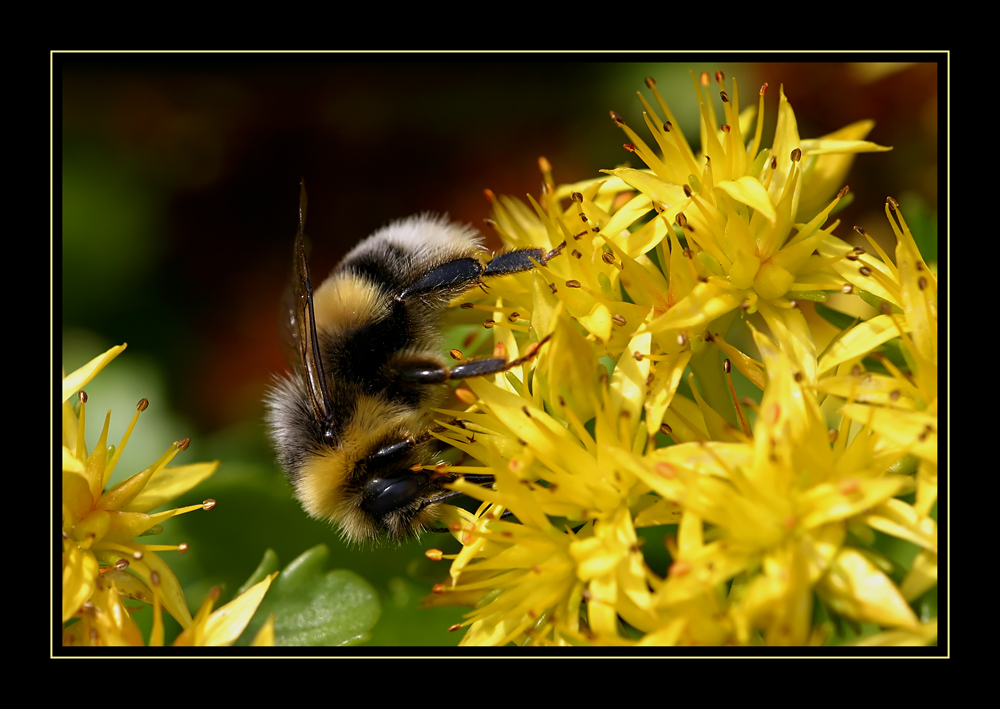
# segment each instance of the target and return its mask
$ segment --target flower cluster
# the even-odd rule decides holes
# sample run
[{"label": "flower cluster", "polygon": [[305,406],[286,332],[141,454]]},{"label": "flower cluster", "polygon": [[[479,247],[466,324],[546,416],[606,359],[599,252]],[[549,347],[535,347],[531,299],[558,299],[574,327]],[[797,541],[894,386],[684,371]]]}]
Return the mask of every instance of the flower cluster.
[{"label": "flower cluster", "polygon": [[[149,405],[143,398],[119,445],[108,445],[110,410],[94,450],[88,453],[85,438],[87,396],[82,388],[126,347],[115,346],[62,379],[62,602],[63,644],[78,646],[137,646],[145,643],[125,601],[140,601],[153,606],[154,620],[149,646],[164,645],[163,608],[184,628],[173,645],[225,645],[234,642],[251,618],[274,576],[268,577],[225,606],[211,612],[219,591],[212,591],[195,616],[191,614],[178,579],[159,553],[166,551],[186,551],[186,545],[157,545],[146,541],[161,530],[161,524],[173,516],[214,506],[214,500],[162,512],[152,513],[212,475],[219,462],[167,467],[176,454],[188,447],[188,439],[174,443],[158,461],[109,489],[108,483],[142,411]],[[273,622],[269,622],[256,640],[262,644],[273,644]],[[70,403],[74,396],[80,404],[78,410]]]},{"label": "flower cluster", "polygon": [[[833,620],[864,628],[857,641],[872,644],[927,644],[936,638],[936,618],[919,617],[914,602],[937,582],[937,285],[893,199],[885,208],[898,242],[894,259],[869,238],[871,249],[852,246],[834,235],[833,211],[848,192],[842,183],[856,153],[889,150],[864,140],[873,124],[865,120],[818,139],[800,139],[793,111],[782,90],[773,147],[761,146],[765,85],[758,106],[740,112],[738,86],[717,75],[725,115],[717,116],[705,74],[694,82],[700,108],[701,151],[693,152],[651,79],[655,108],[640,95],[656,151],[615,113],[611,116],[646,169],[619,167],[600,179],[557,187],[543,158],[543,196],[529,203],[494,195],[492,224],[508,248],[564,248],[546,267],[490,282],[488,295],[462,307],[488,311],[495,351],[516,359],[529,347],[524,332],[543,344],[534,360],[495,377],[471,379],[457,393],[469,409],[446,412],[464,423],[440,437],[481,463],[497,480],[492,490],[460,481],[454,487],[483,502],[477,512],[450,511],[452,529],[464,546],[451,560],[451,582],[437,587],[437,602],[472,604],[462,644],[808,645],[828,643]],[[666,526],[670,565],[662,576],[647,563],[639,530]],[[889,535],[916,545],[912,564],[899,569],[872,545],[878,535]],[[830,318],[829,295],[874,306],[863,318]],[[735,394],[735,378],[760,392],[752,398]]]}]

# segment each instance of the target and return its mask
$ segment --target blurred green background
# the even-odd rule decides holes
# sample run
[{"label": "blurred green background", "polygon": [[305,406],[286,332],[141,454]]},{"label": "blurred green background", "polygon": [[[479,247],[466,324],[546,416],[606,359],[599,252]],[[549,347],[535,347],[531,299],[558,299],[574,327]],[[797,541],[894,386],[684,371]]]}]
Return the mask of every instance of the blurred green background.
[{"label": "blurred green background", "polygon": [[651,75],[693,144],[697,145],[697,110],[689,72],[720,71],[738,80],[742,107],[755,102],[759,86],[768,82],[766,137],[772,133],[782,83],[804,137],[816,137],[866,117],[877,121],[869,140],[896,148],[890,153],[860,155],[847,181],[855,197],[837,234],[848,239],[856,223],[878,237],[891,234],[882,210],[886,194],[900,199],[907,217],[937,213],[938,67],[930,54],[917,63],[786,62],[736,64],[707,55],[681,62],[593,62],[551,54],[538,63],[518,54],[500,57],[409,55],[55,55],[57,145],[54,258],[62,365],[68,372],[114,344],[128,341],[128,349],[89,386],[89,444],[94,445],[104,411],[113,410],[110,440],[118,441],[140,397],[151,401],[118,469],[125,475],[147,466],[175,440],[190,436],[192,445],[175,462],[223,461],[217,474],[177,503],[219,500],[216,509],[170,520],[162,540],[190,543],[188,553],[167,555],[195,608],[212,585],[222,584],[225,601],[251,573],[268,547],[276,551],[282,566],[320,542],[331,548],[331,568],[352,568],[382,594],[383,614],[370,645],[454,645],[461,636],[446,629],[461,619],[462,609],[415,610],[420,600],[448,569],[425,559],[423,550],[451,541],[448,535],[430,535],[420,542],[371,550],[345,547],[330,527],[305,517],[273,462],[262,421],[262,394],[271,376],[287,367],[279,343],[279,303],[289,275],[301,177],[307,185],[314,274],[325,274],[353,244],[389,220],[429,209],[481,226],[490,209],[482,189],[521,196],[539,192],[538,156],[550,158],[557,183],[596,177],[599,169],[637,163],[621,146],[626,137],[608,118],[609,109],[641,128],[641,106],[635,95]]}]

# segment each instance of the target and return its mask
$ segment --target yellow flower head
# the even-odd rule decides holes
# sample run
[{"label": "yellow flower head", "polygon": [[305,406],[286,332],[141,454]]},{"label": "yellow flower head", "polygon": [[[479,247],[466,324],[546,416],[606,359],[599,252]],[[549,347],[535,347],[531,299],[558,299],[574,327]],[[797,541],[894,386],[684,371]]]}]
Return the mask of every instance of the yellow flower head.
[{"label": "yellow flower head", "polygon": [[[936,530],[926,502],[914,507],[898,498],[915,487],[900,462],[923,453],[919,439],[885,429],[859,392],[835,401],[829,373],[854,365],[895,334],[908,344],[917,384],[899,373],[907,398],[936,421],[936,392],[923,384],[936,366],[936,285],[900,219],[898,268],[879,252],[870,255],[835,238],[829,216],[847,192],[842,183],[854,153],[888,150],[863,140],[873,124],[863,121],[819,139],[800,139],[791,105],[781,90],[777,131],[772,148],[763,148],[760,122],[750,131],[759,108],[740,112],[737,84],[721,90],[724,115],[716,116],[703,78],[694,82],[701,113],[701,151],[692,151],[651,79],[659,112],[642,99],[656,153],[614,112],[612,116],[648,169],[616,168],[605,178],[556,187],[543,157],[543,195],[528,202],[493,196],[492,224],[508,248],[536,247],[559,253],[542,267],[489,283],[487,296],[468,294],[460,312],[481,314],[492,331],[495,353],[525,360],[506,373],[468,380],[458,394],[468,410],[441,412],[463,422],[438,436],[481,465],[449,466],[449,471],[492,474],[493,489],[459,480],[453,487],[482,502],[477,512],[451,511],[452,530],[463,544],[436,602],[472,603],[464,644],[812,644],[824,642],[828,629],[813,624],[816,595],[831,612],[888,629],[875,643],[933,641],[934,626],[919,623],[909,603],[936,581]],[[824,299],[827,291],[860,293],[892,310],[885,320],[834,332],[798,302]],[[866,547],[879,531],[919,545],[921,555],[900,587],[889,577],[877,552]],[[641,529],[677,525],[666,545],[674,561],[663,578],[649,568],[643,555]],[[729,376],[732,365],[764,393],[759,403],[740,403]],[[752,336],[760,361],[726,340],[736,322]]]},{"label": "yellow flower head", "polygon": [[[85,633],[71,630],[67,637],[77,642],[113,638],[132,645],[133,633],[117,596],[153,603],[154,595],[185,630],[194,623],[178,580],[158,552],[186,550],[186,545],[157,545],[144,541],[158,532],[162,523],[175,515],[215,506],[214,500],[156,513],[151,512],[194,487],[213,473],[219,462],[166,467],[178,452],[187,448],[187,439],[174,443],[157,462],[109,489],[107,485],[141,412],[149,405],[145,398],[139,402],[132,420],[118,446],[109,446],[107,438],[111,415],[109,410],[95,450],[88,452],[84,438],[87,397],[81,388],[124,349],[125,345],[112,348],[63,379],[62,438],[63,623],[76,617],[99,618],[92,626],[103,630]],[[78,411],[70,404],[75,395],[80,404]]]}]

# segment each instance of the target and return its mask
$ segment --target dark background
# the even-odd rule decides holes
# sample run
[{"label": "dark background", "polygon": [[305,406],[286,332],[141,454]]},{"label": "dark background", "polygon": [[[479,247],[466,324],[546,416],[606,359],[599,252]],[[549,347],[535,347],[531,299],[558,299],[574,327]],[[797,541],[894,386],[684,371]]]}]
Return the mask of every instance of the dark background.
[{"label": "dark background", "polygon": [[[697,145],[697,112],[690,72],[722,70],[739,81],[741,106],[755,105],[760,84],[767,82],[765,145],[773,132],[780,83],[795,110],[801,137],[814,138],[866,117],[878,122],[868,139],[896,149],[888,153],[860,155],[847,181],[855,198],[836,234],[848,238],[855,223],[875,234],[890,234],[882,209],[886,194],[900,199],[908,219],[937,215],[939,56],[918,56],[920,63],[823,62],[735,63],[723,57],[662,55],[662,61],[583,61],[571,56],[383,55],[68,55],[55,55],[55,297],[63,364],[70,371],[112,345],[128,341],[127,351],[88,389],[94,408],[88,440],[95,441],[103,411],[113,409],[111,440],[119,438],[139,397],[152,401],[123,460],[122,470],[133,473],[156,459],[174,439],[192,437],[184,462],[220,457],[224,464],[215,478],[180,502],[219,497],[219,509],[178,519],[176,527],[183,540],[209,539],[176,563],[192,565],[191,578],[222,576],[229,589],[248,575],[266,546],[277,548],[283,564],[319,540],[341,548],[337,536],[293,507],[263,437],[261,396],[269,378],[286,367],[279,343],[279,303],[289,275],[301,177],[308,187],[314,273],[324,274],[351,245],[391,219],[430,209],[479,226],[490,211],[482,189],[521,196],[539,191],[538,156],[550,159],[557,184],[595,177],[600,169],[638,161],[621,147],[626,137],[608,118],[613,108],[645,138],[637,90],[652,100],[643,79],[652,76],[693,145]],[[352,549],[337,564],[365,566],[372,557],[391,570],[361,572],[368,575],[428,580],[406,564],[421,564],[424,544],[373,557]]]}]

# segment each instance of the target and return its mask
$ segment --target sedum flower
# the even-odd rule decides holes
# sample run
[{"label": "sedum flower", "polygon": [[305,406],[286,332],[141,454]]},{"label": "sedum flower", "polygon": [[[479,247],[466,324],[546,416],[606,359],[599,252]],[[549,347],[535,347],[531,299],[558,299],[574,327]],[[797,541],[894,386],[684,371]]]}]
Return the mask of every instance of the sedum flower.
[{"label": "sedum flower", "polygon": [[[843,419],[843,430],[831,437],[815,395],[797,367],[765,336],[756,332],[756,341],[765,361],[768,384],[759,408],[752,442],[728,444],[686,443],[657,450],[643,466],[638,460],[634,468],[664,499],[677,501],[684,509],[676,543],[678,552],[665,584],[660,587],[657,602],[669,609],[733,578],[732,598],[742,600],[727,607],[734,641],[748,645],[758,630],[765,644],[807,644],[818,641],[811,626],[813,590],[819,590],[848,618],[914,630],[918,621],[892,581],[856,551],[845,549],[846,533],[859,531],[883,505],[892,506],[894,496],[910,488],[910,477],[889,472],[902,453],[897,450],[879,450],[875,436],[863,431],[851,436],[850,420]],[[705,540],[704,524],[711,525],[713,540]]]},{"label": "sedum flower", "polygon": [[[884,282],[889,299],[882,304],[882,314],[857,326],[825,353],[819,364],[821,372],[831,372],[817,386],[817,390],[844,399],[843,414],[859,424],[868,426],[907,453],[909,468],[916,466],[916,499],[912,506],[896,502],[894,508],[872,513],[872,526],[886,533],[906,539],[921,549],[902,584],[904,598],[913,601],[937,583],[937,525],[931,514],[937,500],[938,314],[936,276],[921,256],[896,200],[889,198],[886,202],[886,215],[897,238],[895,260],[880,252],[881,260],[888,267]],[[886,370],[886,374],[864,371],[862,360],[892,337],[898,337],[907,372],[903,371],[884,355],[877,360]],[[859,229],[878,252],[879,248],[863,229]]]},{"label": "sedum flower", "polygon": [[[98,577],[95,593],[81,608],[78,621],[64,629],[63,645],[116,646],[142,646],[146,644],[125,603],[125,599],[138,598],[125,589],[135,589],[137,581],[123,569],[114,569]],[[172,646],[217,646],[230,645],[239,637],[254,614],[276,573],[274,573],[252,587],[228,604],[212,613],[212,608],[219,595],[217,586],[209,593],[189,627],[181,632]],[[151,576],[152,590],[151,597],[154,619],[148,646],[163,646],[164,640],[159,575],[154,571]],[[252,645],[274,645],[273,615],[256,635]]]},{"label": "sedum flower", "polygon": [[[928,515],[936,491],[935,445],[936,381],[936,286],[900,219],[896,262],[840,241],[828,219],[848,191],[840,186],[855,153],[888,150],[863,140],[873,125],[863,121],[819,139],[802,139],[782,89],[774,145],[763,148],[758,110],[740,111],[737,84],[722,92],[724,116],[718,117],[705,93],[705,77],[695,83],[701,114],[701,152],[692,151],[651,79],[647,83],[665,120],[643,99],[645,121],[655,140],[656,153],[615,113],[611,113],[648,169],[606,169],[607,177],[557,187],[544,157],[542,195],[527,202],[492,195],[492,225],[508,248],[562,249],[542,268],[490,282],[486,295],[468,294],[457,313],[485,317],[496,355],[518,358],[534,346],[538,356],[496,377],[469,379],[457,394],[468,409],[441,413],[463,421],[439,436],[482,466],[450,466],[452,472],[489,472],[497,481],[492,490],[460,480],[453,486],[483,503],[475,513],[454,510],[449,519],[463,550],[451,558],[451,577],[431,602],[471,604],[462,644],[822,644],[830,628],[815,623],[817,597],[827,613],[884,629],[871,643],[933,643],[936,624],[919,620],[910,603],[936,582],[936,527]],[[874,391],[884,384],[862,386],[861,363],[892,338],[902,338],[910,372],[888,369],[897,394]],[[832,290],[882,306],[883,314],[840,330],[806,302],[823,301]],[[921,550],[900,586],[887,571],[892,564],[871,546],[876,530],[916,544]],[[666,544],[674,561],[663,578],[646,564],[639,529],[677,525]],[[729,374],[732,365],[763,393],[759,404],[738,401]],[[903,409],[918,410],[929,429],[888,421]],[[923,465],[915,478],[906,465],[914,455]],[[917,486],[917,505],[900,499]]]},{"label": "sedum flower", "polygon": [[[85,435],[87,397],[82,388],[127,346],[116,346],[63,378],[62,411],[62,469],[63,619],[65,644],[108,645],[142,645],[142,640],[124,602],[135,599],[153,605],[156,622],[150,644],[163,645],[161,607],[171,614],[183,628],[178,644],[218,644],[235,640],[233,617],[245,625],[267,587],[260,585],[216,613],[210,614],[211,602],[192,618],[179,582],[159,553],[166,551],[186,551],[186,545],[161,545],[148,542],[161,529],[160,525],[173,516],[214,506],[214,501],[153,513],[215,472],[219,462],[167,467],[176,454],[188,446],[188,439],[173,444],[158,461],[111,488],[107,484],[147,401],[141,399],[131,422],[117,447],[107,444],[111,413],[107,413],[95,450],[87,451]],[[78,412],[69,402],[77,394],[79,403]]]}]

